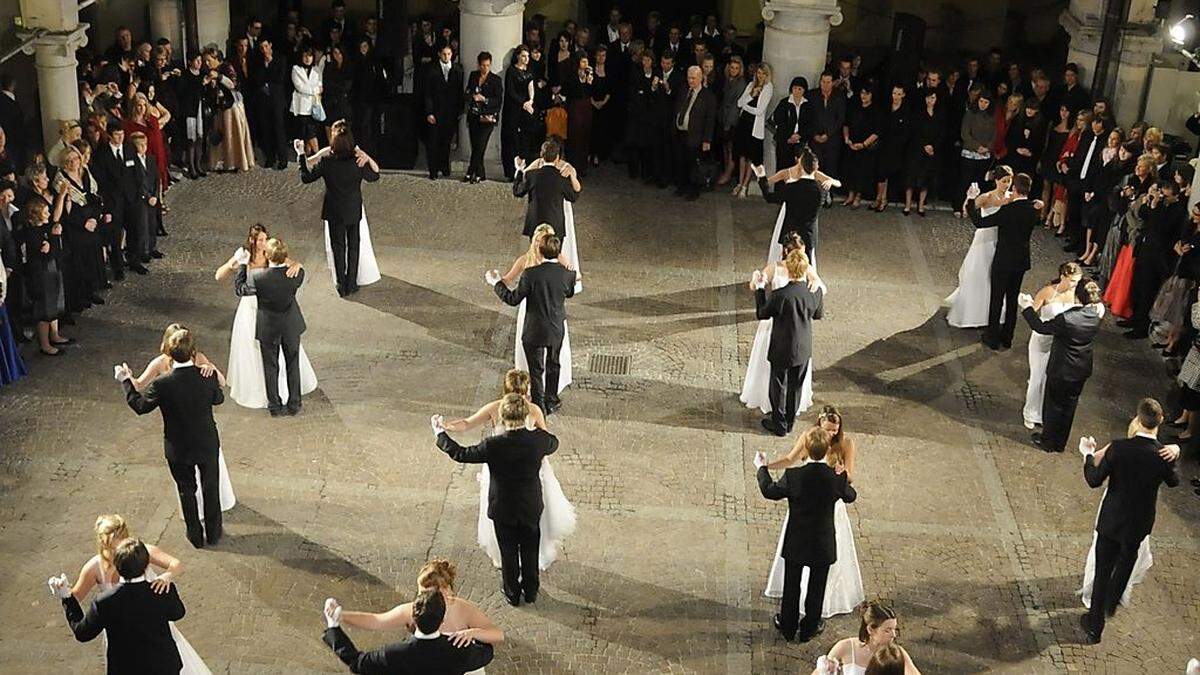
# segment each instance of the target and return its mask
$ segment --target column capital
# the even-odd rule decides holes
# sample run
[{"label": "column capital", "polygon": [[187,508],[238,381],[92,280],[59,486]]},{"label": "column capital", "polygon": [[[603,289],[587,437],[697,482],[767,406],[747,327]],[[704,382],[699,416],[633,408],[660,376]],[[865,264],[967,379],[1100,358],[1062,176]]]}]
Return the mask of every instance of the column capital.
[{"label": "column capital", "polygon": [[504,16],[523,15],[525,6],[526,0],[460,0],[460,12],[483,16]]},{"label": "column capital", "polygon": [[61,50],[60,56],[74,58],[76,51],[88,44],[87,30],[91,26],[87,23],[79,23],[75,29],[68,31],[54,31],[44,32],[40,30],[18,32],[18,37],[22,39],[35,38],[32,42],[22,47],[22,52],[29,56],[39,52]]},{"label": "column capital", "polygon": [[801,28],[818,22],[832,26],[839,26],[843,21],[842,11],[835,0],[766,0],[763,4],[761,14],[765,22],[773,28],[786,32],[805,33]]}]

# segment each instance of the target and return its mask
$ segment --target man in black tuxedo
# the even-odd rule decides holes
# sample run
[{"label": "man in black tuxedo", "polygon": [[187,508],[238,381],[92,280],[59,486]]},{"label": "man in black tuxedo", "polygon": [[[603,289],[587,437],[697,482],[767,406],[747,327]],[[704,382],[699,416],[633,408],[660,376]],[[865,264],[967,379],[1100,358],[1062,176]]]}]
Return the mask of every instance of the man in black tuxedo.
[{"label": "man in black tuxedo", "polygon": [[[1025,272],[1030,269],[1030,253],[1029,240],[1032,232],[1039,222],[1038,210],[1029,197],[1031,178],[1024,173],[1013,177],[1012,188],[1015,198],[987,217],[981,217],[972,197],[968,196],[967,207],[971,219],[976,228],[997,227],[997,246],[991,269],[991,290],[988,325],[980,339],[983,344],[993,350],[1011,348],[1017,313],[1017,300]],[[1005,315],[1001,324],[1001,312]]]},{"label": "man in black tuxedo", "polygon": [[539,589],[538,558],[540,535],[539,524],[544,505],[539,472],[543,458],[554,453],[558,447],[558,439],[543,429],[527,429],[526,422],[529,411],[528,401],[522,395],[510,393],[501,400],[499,415],[504,426],[504,432],[487,438],[480,444],[464,448],[446,434],[441,416],[436,416],[431,420],[438,447],[457,463],[487,463],[491,476],[489,489],[487,515],[493,522],[500,551],[504,593],[510,605],[519,606],[523,594],[525,602],[535,603]]},{"label": "man in black tuxedo", "polygon": [[699,163],[701,154],[710,152],[716,118],[716,99],[711,90],[703,86],[703,75],[700,66],[690,66],[687,71],[687,88],[677,96],[672,128],[674,136],[674,162],[676,173],[677,193],[691,201],[699,198],[700,186],[696,179],[695,170]]},{"label": "man in black tuxedo", "polygon": [[518,174],[513,185],[514,197],[529,197],[522,235],[531,237],[538,225],[545,223],[554,228],[555,233],[565,235],[564,201],[576,202],[582,189],[574,167],[560,160],[560,146],[557,140],[547,139],[541,146],[540,158],[529,165],[517,167]]},{"label": "man in black tuxedo", "polygon": [[107,674],[112,675],[135,673],[150,675],[177,675],[182,669],[182,663],[169,622],[181,620],[185,615],[185,608],[173,583],[167,583],[165,593],[154,589],[145,576],[150,558],[147,547],[139,539],[129,539],[117,545],[113,557],[113,564],[121,578],[121,584],[97,597],[85,614],[73,595],[65,574],[48,581],[52,593],[61,600],[67,620],[78,642],[88,642],[102,634],[106,635]]},{"label": "man in black tuxedo", "polygon": [[1023,315],[1033,331],[1054,336],[1046,369],[1046,381],[1043,405],[1043,427],[1041,432],[1033,434],[1032,441],[1046,452],[1062,452],[1069,436],[1080,394],[1092,371],[1093,361],[1093,342],[1099,330],[1103,309],[1098,285],[1090,279],[1083,279],[1076,285],[1075,296],[1080,306],[1066,310],[1048,321],[1042,321],[1032,306],[1033,298],[1026,294],[1020,298]]},{"label": "man in black tuxedo", "polygon": [[[289,276],[288,249],[284,242],[276,238],[270,238],[265,246],[269,269],[255,278],[255,287],[253,294],[257,296],[256,333],[263,363],[269,413],[273,418],[284,414],[285,408],[278,391],[279,359],[280,349],[283,353],[289,398],[286,404],[286,414],[292,416],[300,412],[302,405],[299,365],[300,338],[306,329],[306,324],[295,295],[304,281],[304,269],[294,276]],[[250,293],[246,288],[248,259],[243,251],[235,284],[235,288],[239,296]]]},{"label": "man in black tuxedo", "polygon": [[281,170],[286,168],[288,148],[286,133],[286,115],[291,96],[290,67],[285,59],[274,55],[274,40],[265,34],[259,41],[257,57],[251,63],[248,104],[256,111],[253,117],[256,124],[253,134],[264,156],[264,167],[272,167]]},{"label": "man in black tuxedo", "polygon": [[[132,158],[132,166],[125,166],[132,176],[132,181],[136,190],[135,201],[128,206],[129,220],[136,234],[134,240],[133,257],[143,264],[147,263],[153,258],[162,258],[163,254],[157,249],[156,238],[161,211],[159,202],[160,196],[159,171],[156,158],[148,153],[148,140],[142,132],[135,132],[129,136],[135,152]],[[126,249],[130,251],[130,243],[127,236]]]},{"label": "man in black tuxedo", "polygon": [[[124,278],[124,256],[121,249],[122,233],[128,238],[133,239],[138,235],[129,224],[133,209],[140,208],[139,191],[133,167],[133,153],[125,147],[125,131],[118,120],[110,120],[107,126],[109,142],[97,147],[92,156],[90,164],[91,171],[97,182],[106,210],[112,216],[107,228],[109,260],[115,280]],[[130,259],[130,269],[145,274],[146,270],[139,260]]]},{"label": "man in black tuxedo", "polygon": [[342,297],[356,293],[359,289],[357,282],[360,250],[360,221],[363,213],[362,182],[376,182],[380,177],[378,164],[369,156],[355,147],[354,139],[344,120],[333,123],[334,135],[330,148],[307,160],[301,153],[303,147],[298,141],[296,147],[302,182],[306,184],[323,179],[325,186],[321,216],[328,224],[338,295]]},{"label": "man in black tuxedo", "polygon": [[440,632],[446,609],[444,596],[437,590],[421,590],[412,603],[413,622],[416,629],[411,639],[386,645],[381,648],[366,652],[360,651],[340,627],[342,608],[333,597],[326,600],[323,614],[327,625],[323,640],[352,672],[364,675],[458,675],[482,669],[492,660],[494,653],[492,645],[480,642],[472,642],[462,647],[456,646],[449,636]]},{"label": "man in black tuxedo", "polygon": [[1080,624],[1091,644],[1100,643],[1107,616],[1113,616],[1133,570],[1141,541],[1151,533],[1155,521],[1157,495],[1161,483],[1173,488],[1180,483],[1174,463],[1180,451],[1177,446],[1164,447],[1157,439],[1157,431],[1163,419],[1162,407],[1154,399],[1146,398],[1139,403],[1135,427],[1137,431],[1132,438],[1115,440],[1097,452],[1094,438],[1080,438],[1080,450],[1084,457],[1083,472],[1088,486],[1095,489],[1108,482],[1095,527],[1095,577],[1089,611],[1080,617]]},{"label": "man in black tuxedo", "polygon": [[[773,136],[775,147],[776,171],[788,168],[794,164],[800,147],[807,146],[814,133],[815,123],[814,105],[806,100],[805,95],[808,88],[808,83],[805,77],[794,77],[791,83],[789,96],[779,101],[771,117],[774,128]],[[833,167],[821,167],[828,173],[832,171]]]},{"label": "man in black tuxedo", "polygon": [[574,296],[576,272],[559,264],[557,259],[560,253],[561,241],[557,236],[550,236],[542,242],[540,249],[543,262],[524,270],[516,290],[509,290],[496,270],[491,270],[484,276],[502,302],[514,307],[526,300],[526,317],[522,335],[522,343],[529,367],[531,382],[531,400],[549,416],[562,405],[558,395],[560,371],[559,354],[565,334],[565,299]]},{"label": "man in black tuxedo", "polygon": [[653,126],[659,132],[654,135],[654,157],[657,186],[661,189],[675,182],[676,168],[674,157],[674,134],[669,130],[674,129],[675,102],[686,86],[684,71],[677,65],[675,52],[663,51],[660,57],[660,74],[652,80],[653,104],[652,113],[656,121]]},{"label": "man in black tuxedo", "polygon": [[[778,481],[773,482],[766,466],[765,453],[756,453],[757,478],[762,496],[772,500],[788,499],[788,518],[782,546],[782,555],[785,565],[783,594],[779,612],[774,618],[774,625],[787,641],[797,638],[802,642],[808,642],[823,631],[822,609],[829,568],[837,559],[837,545],[834,521],[834,506],[839,499],[848,504],[856,500],[857,495],[844,472],[837,471],[823,460],[830,447],[830,434],[819,426],[807,431],[802,441],[807,446],[809,459],[800,465],[787,469]],[[809,574],[803,620],[798,620],[802,570],[809,567]]]},{"label": "man in black tuxedo", "polygon": [[424,106],[428,131],[426,151],[430,179],[437,179],[439,171],[445,176],[450,176],[450,145],[458,126],[458,119],[462,112],[463,94],[463,74],[461,66],[452,62],[453,51],[449,45],[443,45],[439,51],[439,60],[425,71]]},{"label": "man in black tuxedo", "polygon": [[[164,426],[164,446],[167,463],[178,490],[189,541],[197,548],[217,544],[222,534],[222,514],[220,506],[218,457],[220,446],[219,434],[212,413],[212,407],[223,403],[224,397],[219,380],[211,372],[203,373],[193,362],[196,351],[191,331],[181,328],[166,339],[167,351],[173,362],[171,372],[154,380],[143,394],[135,388],[132,373],[127,364],[115,367],[116,378],[123,383],[127,404],[139,415],[148,414],[157,408],[161,410]],[[200,484],[204,505],[204,521],[200,520],[195,494],[197,468],[200,475]]]},{"label": "man in black tuxedo", "polygon": [[811,358],[811,321],[823,318],[823,289],[812,290],[806,281],[809,265],[807,256],[800,250],[792,251],[784,263],[790,280],[788,284],[767,294],[765,281],[760,270],[755,271],[751,283],[756,299],[756,315],[759,320],[774,319],[768,354],[770,367],[769,398],[772,408],[771,413],[760,422],[766,430],[777,436],[783,436],[791,431],[796,413],[797,396]]}]

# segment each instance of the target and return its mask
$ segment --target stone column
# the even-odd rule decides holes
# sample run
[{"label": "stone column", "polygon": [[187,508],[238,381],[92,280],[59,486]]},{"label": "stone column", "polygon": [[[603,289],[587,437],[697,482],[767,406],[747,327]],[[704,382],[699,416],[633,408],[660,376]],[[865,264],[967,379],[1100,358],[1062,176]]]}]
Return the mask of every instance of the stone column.
[{"label": "stone column", "polygon": [[[149,7],[150,29],[153,38],[165,37],[170,40],[176,53],[182,60],[186,58],[186,52],[183,40],[183,26],[184,20],[183,9],[181,0],[150,0]],[[188,46],[194,48],[194,45]]]},{"label": "stone column", "polygon": [[[503,80],[504,70],[511,58],[511,52],[523,39],[523,13],[526,0],[460,0],[460,59],[464,73],[464,81],[476,67],[476,57],[482,51],[488,51],[493,57],[491,70]],[[497,124],[489,140],[485,158],[489,161],[488,174],[494,178],[502,173],[490,164],[499,161],[500,125]],[[460,123],[459,144],[459,157],[464,160],[470,159],[470,143],[464,114]]]},{"label": "stone column", "polygon": [[210,44],[216,44],[224,53],[227,48],[227,43],[230,36],[230,15],[229,0],[195,0],[198,45],[189,45],[189,48],[194,48],[198,51]]},{"label": "stone column", "polygon": [[44,148],[48,149],[60,140],[59,125],[62,120],[79,120],[80,112],[76,51],[87,44],[88,23],[78,23],[73,30],[45,33],[23,49],[25,53],[34,55],[37,75]]},{"label": "stone column", "polygon": [[[789,86],[793,77],[804,76],[814,90],[819,75],[825,65],[830,27],[841,24],[843,17],[836,0],[769,0],[763,5],[762,14],[765,24],[763,60],[770,65],[773,75],[774,100],[770,109],[774,110],[774,104],[789,94]],[[764,161],[769,171],[774,169],[774,145],[769,133],[764,144]]]},{"label": "stone column", "polygon": [[[1149,0],[1132,0],[1128,16],[1120,31],[1117,61],[1109,67],[1116,68],[1117,72],[1111,104],[1117,123],[1126,128],[1136,121],[1143,92],[1149,72],[1150,61],[1154,54],[1161,53],[1163,45],[1154,16],[1154,3]],[[1059,23],[1071,38],[1066,61],[1076,63],[1080,70],[1080,83],[1089,87],[1095,71],[1104,18],[1104,0],[1072,0],[1068,8],[1061,14]]]}]

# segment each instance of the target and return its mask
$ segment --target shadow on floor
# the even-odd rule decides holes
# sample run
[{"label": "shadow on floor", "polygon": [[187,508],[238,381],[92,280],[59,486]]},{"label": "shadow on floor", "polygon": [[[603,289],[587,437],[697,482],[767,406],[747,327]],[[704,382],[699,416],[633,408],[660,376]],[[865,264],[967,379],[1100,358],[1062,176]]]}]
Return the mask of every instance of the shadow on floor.
[{"label": "shadow on floor", "polygon": [[[393,277],[384,275],[378,283],[363,288],[359,294],[350,297],[353,301],[422,326],[433,338],[453,343],[477,352],[488,354],[495,326],[504,316],[500,311],[485,308],[480,304],[468,303],[449,295]],[[485,295],[480,292],[480,303],[501,303],[490,291]]]}]

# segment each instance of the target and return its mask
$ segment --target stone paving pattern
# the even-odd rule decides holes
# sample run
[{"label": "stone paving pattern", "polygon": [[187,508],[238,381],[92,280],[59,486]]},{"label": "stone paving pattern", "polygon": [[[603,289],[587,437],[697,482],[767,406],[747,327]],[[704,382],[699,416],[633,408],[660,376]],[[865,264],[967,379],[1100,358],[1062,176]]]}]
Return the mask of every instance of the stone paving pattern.
[{"label": "stone paving pattern", "polygon": [[[122,512],[141,536],[180,556],[188,567],[179,587],[189,613],[179,626],[215,673],[342,673],[341,665],[320,641],[322,600],[335,595],[347,608],[380,610],[410,598],[419,566],[434,555],[458,562],[462,594],[483,607],[508,634],[489,673],[807,673],[818,654],[858,628],[854,616],[831,619],[824,636],[808,646],[783,643],[769,624],[776,603],[761,596],[785,507],[760,498],[750,462],[756,450],[785,453],[791,441],[766,437],[737,397],[755,327],[748,273],[763,262],[776,210],[758,199],[732,200],[718,192],[691,204],[622,179],[615,170],[592,174],[576,210],[586,289],[569,304],[576,381],[552,424],[562,443],[552,462],[580,517],[535,606],[509,608],[499,592],[499,576],[475,543],[478,492],[475,469],[453,464],[434,448],[427,421],[431,413],[462,414],[493,398],[511,358],[515,316],[481,282],[486,267],[505,269],[522,249],[521,206],[499,182],[475,186],[398,174],[365,188],[374,245],[385,278],[349,302],[336,299],[322,249],[318,186],[301,186],[293,172],[218,176],[172,189],[167,252],[148,278],[127,281],[68,333],[81,339],[66,358],[50,360],[28,353],[33,376],[0,392],[0,606],[0,671],[15,673],[101,672],[102,644],[76,645],[44,583],[63,570],[73,579],[91,552],[91,525],[97,513]],[[816,402],[839,404],[860,449],[852,518],[867,595],[891,602],[900,614],[903,641],[924,673],[1180,673],[1188,655],[1200,655],[1199,502],[1186,488],[1164,491],[1153,541],[1155,566],[1096,646],[1081,645],[1077,588],[1100,493],[1085,487],[1076,453],[1049,456],[1030,447],[1019,419],[1027,374],[1024,325],[1010,353],[980,351],[976,332],[947,328],[939,302],[951,289],[973,230],[940,211],[925,219],[834,209],[823,214],[820,269],[832,292],[815,334]],[[226,538],[218,548],[199,552],[188,546],[162,453],[159,415],[137,418],[125,405],[110,366],[127,359],[137,369],[152,357],[164,324],[180,320],[199,332],[202,350],[223,365],[237,299],[211,276],[257,219],[285,238],[309,270],[301,298],[310,328],[303,341],[321,382],[298,418],[276,420],[228,402],[217,416],[239,506],[226,515]],[[1105,438],[1121,434],[1139,395],[1167,396],[1169,379],[1146,347],[1128,344],[1109,326],[1100,338],[1097,372],[1085,391],[1074,432]],[[1062,256],[1054,239],[1038,231],[1028,290],[1050,277]],[[625,376],[589,372],[592,354],[630,357]],[[364,648],[401,637],[352,631]]]}]

